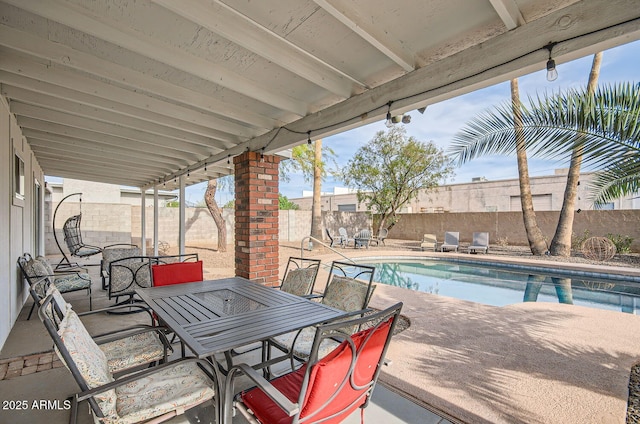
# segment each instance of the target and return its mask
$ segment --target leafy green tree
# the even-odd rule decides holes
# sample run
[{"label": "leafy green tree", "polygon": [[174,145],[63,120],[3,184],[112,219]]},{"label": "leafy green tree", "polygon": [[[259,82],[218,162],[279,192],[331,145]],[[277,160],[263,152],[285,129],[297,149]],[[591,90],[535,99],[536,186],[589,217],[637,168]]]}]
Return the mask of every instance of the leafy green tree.
[{"label": "leafy green tree", "polygon": [[416,197],[420,191],[432,189],[438,186],[440,182],[453,174],[453,164],[433,142],[424,143],[412,137],[407,137],[405,127],[395,126],[385,132],[381,131],[365,145],[359,149],[347,165],[342,176],[344,183],[349,187],[357,189],[358,202],[366,204],[368,210],[380,214],[379,228],[391,228],[398,220],[397,215],[400,209]]},{"label": "leafy green tree", "polygon": [[[597,206],[618,197],[635,193],[640,187],[640,84],[620,83],[615,85],[601,86],[592,93],[587,89],[572,89],[562,93],[548,94],[529,99],[531,106],[522,110],[522,130],[527,142],[526,150],[535,156],[555,159],[568,158],[575,154],[576,147],[581,147],[582,164],[599,170],[596,182],[592,187],[592,199]],[[454,138],[451,149],[454,155],[464,162],[483,155],[515,153],[514,122],[510,104],[505,104],[494,111],[484,113],[473,120]]]},{"label": "leafy green tree", "polygon": [[297,210],[299,209],[299,205],[290,201],[287,197],[279,193],[279,209],[282,210]]}]

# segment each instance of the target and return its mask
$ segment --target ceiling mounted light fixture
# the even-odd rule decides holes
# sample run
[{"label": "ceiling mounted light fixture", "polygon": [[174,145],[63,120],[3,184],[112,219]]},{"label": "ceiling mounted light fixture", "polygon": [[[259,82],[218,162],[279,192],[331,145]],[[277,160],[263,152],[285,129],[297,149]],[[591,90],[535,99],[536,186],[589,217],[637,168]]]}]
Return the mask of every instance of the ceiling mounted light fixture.
[{"label": "ceiling mounted light fixture", "polygon": [[387,110],[385,125],[389,128],[391,128],[394,124],[394,122],[392,120],[391,112],[390,111],[392,103],[391,101],[387,103],[388,107],[388,112]]},{"label": "ceiling mounted light fixture", "polygon": [[556,43],[550,43],[544,47],[549,51],[549,58],[546,64],[547,73],[546,77],[549,82],[555,81],[558,77],[558,73],[556,69],[556,65],[555,61],[552,57],[552,50]]},{"label": "ceiling mounted light fixture", "polygon": [[307,133],[308,137],[307,144],[310,145],[311,145],[312,142],[310,137],[311,131],[308,131]]}]

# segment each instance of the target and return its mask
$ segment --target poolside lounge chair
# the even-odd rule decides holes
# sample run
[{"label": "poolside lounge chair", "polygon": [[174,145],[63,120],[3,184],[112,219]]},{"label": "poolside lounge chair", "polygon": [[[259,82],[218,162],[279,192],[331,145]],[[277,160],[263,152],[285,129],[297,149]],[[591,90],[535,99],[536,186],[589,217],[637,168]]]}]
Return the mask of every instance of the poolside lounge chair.
[{"label": "poolside lounge chair", "polygon": [[437,239],[435,235],[433,234],[424,234],[423,236],[423,240],[420,246],[422,251],[429,250],[436,251],[437,249]]},{"label": "poolside lounge chair", "polygon": [[349,242],[354,240],[351,238],[349,238],[347,231],[344,227],[340,227],[338,231],[339,232],[340,240],[340,246],[344,248],[348,246]]},{"label": "poolside lounge chair", "polygon": [[471,244],[467,247],[468,253],[476,253],[479,251],[483,251],[484,254],[488,253],[489,245],[489,236],[488,232],[474,232]]},{"label": "poolside lounge chair", "polygon": [[380,229],[377,236],[371,239],[371,243],[376,243],[374,244],[379,245],[379,242],[382,242],[384,246],[385,244],[385,239],[387,238],[388,234],[388,229],[384,228],[380,228]]},{"label": "poolside lounge chair", "polygon": [[368,248],[371,242],[372,238],[371,232],[368,230],[362,230],[360,231],[354,235],[354,248],[356,248],[363,247]]},{"label": "poolside lounge chair", "polygon": [[449,251],[453,251],[457,252],[459,247],[459,232],[450,232],[448,230],[445,234],[444,241],[441,247],[441,252]]}]

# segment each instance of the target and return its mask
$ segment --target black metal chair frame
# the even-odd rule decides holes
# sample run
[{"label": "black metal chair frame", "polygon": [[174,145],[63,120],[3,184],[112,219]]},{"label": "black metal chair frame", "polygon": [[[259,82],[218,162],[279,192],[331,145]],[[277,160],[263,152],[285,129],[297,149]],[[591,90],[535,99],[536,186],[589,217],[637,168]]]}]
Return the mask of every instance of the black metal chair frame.
[{"label": "black metal chair frame", "polygon": [[[56,273],[51,275],[44,275],[30,276],[26,271],[27,263],[33,258],[29,253],[25,253],[20,257],[19,257],[17,262],[23,277],[27,282],[29,286],[29,290],[34,300],[34,304],[32,306],[28,315],[27,320],[30,320],[31,317],[36,305],[41,299],[37,299],[37,291],[34,291],[37,285],[42,285],[44,288],[43,294],[46,290],[46,287],[52,283],[56,276],[61,276],[75,274],[77,275],[81,272],[87,273],[87,270],[78,266],[61,271],[56,271]],[[89,297],[89,309],[92,310],[92,298],[91,285],[87,290]],[[85,290],[84,287],[72,290],[66,291],[60,293],[69,293],[75,291]]]},{"label": "black metal chair frame", "polygon": [[[367,308],[373,292],[373,279],[375,272],[375,267],[367,265],[337,261],[333,261],[329,273],[328,279],[323,294],[312,294],[307,297],[311,299],[321,299],[325,297],[329,290],[334,275],[356,279],[367,285],[367,292],[362,306],[359,311],[351,312],[343,316],[342,319],[347,316],[363,316],[372,310]],[[296,355],[293,347],[290,349],[274,340],[270,339],[264,343],[263,349],[266,349],[265,355],[266,361],[271,364],[286,360],[290,361],[292,370],[295,368],[295,361],[303,361],[307,359]],[[271,346],[285,354],[276,358],[271,358]],[[302,330],[300,330],[292,342],[294,346]],[[271,374],[271,370],[269,367],[264,374]]]},{"label": "black metal chair frame", "polygon": [[[116,301],[116,305],[130,305],[142,302],[142,300],[135,298],[135,290],[137,287],[144,288],[150,287],[152,279],[151,274],[151,266],[154,265],[171,263],[175,262],[198,261],[198,253],[189,253],[180,255],[148,256],[134,256],[122,258],[111,262],[109,265],[109,275],[110,281],[107,287],[109,300],[115,297]],[[131,279],[124,287],[118,287],[116,292],[114,292],[114,285],[112,279],[114,275],[114,269],[118,269],[130,273]],[[138,281],[138,273],[143,270],[148,273],[149,278],[148,285]],[[135,271],[128,266],[132,263],[142,263]],[[125,301],[119,302],[119,296],[128,296]],[[139,312],[139,310],[135,310],[134,312]]]},{"label": "black metal chair frame", "polygon": [[[88,245],[83,243],[80,224],[82,214],[80,206],[80,214],[71,216],[67,219],[63,226],[64,240],[69,250],[70,255],[82,258],[88,257],[102,252],[102,248],[97,246]],[[58,210],[65,200],[73,196],[80,196],[80,205],[82,201],[82,193],[73,193],[64,197],[55,208],[52,222],[54,239],[63,257],[56,266],[56,269],[78,266],[76,263],[72,263],[70,259],[62,248],[58,239],[56,229],[56,218]],[[81,249],[85,249],[85,252],[81,252]]]}]

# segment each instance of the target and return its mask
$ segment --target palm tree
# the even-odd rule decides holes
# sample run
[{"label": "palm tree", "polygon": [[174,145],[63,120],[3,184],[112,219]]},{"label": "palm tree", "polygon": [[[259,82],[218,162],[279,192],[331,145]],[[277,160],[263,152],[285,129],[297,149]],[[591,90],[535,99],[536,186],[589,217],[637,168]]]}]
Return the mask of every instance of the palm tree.
[{"label": "palm tree", "polygon": [[[582,161],[583,157],[584,144],[583,137],[578,137],[573,147],[564,195],[563,202],[555,233],[549,249],[551,255],[569,257],[571,250],[571,238],[573,231],[573,221]],[[587,95],[592,96],[596,89],[602,58],[602,51],[594,55],[592,66],[587,87]]]},{"label": "palm tree", "polygon": [[[615,85],[602,86],[590,95],[588,89],[571,89],[563,93],[547,94],[529,99],[530,109],[522,107],[522,132],[525,138],[527,152],[534,156],[557,159],[570,157],[577,145],[582,146],[582,165],[601,170],[594,187],[599,190],[593,194],[596,204],[605,202],[611,198],[634,193],[640,185],[640,83],[619,83]],[[516,151],[516,141],[514,117],[510,104],[504,104],[475,118],[454,137],[451,151],[462,164],[482,155],[501,154],[511,154]]]},{"label": "palm tree", "polygon": [[532,254],[540,256],[547,252],[547,248],[543,233],[538,226],[534,209],[528,170],[528,162],[525,144],[525,139],[522,130],[521,104],[519,96],[518,81],[516,78],[511,81],[511,88],[512,108],[514,116],[514,124],[516,144],[516,151],[519,179],[521,204],[523,215],[523,221],[529,244]]},{"label": "palm tree", "polygon": [[322,181],[327,174],[332,172],[327,171],[327,164],[331,162],[335,163],[335,152],[331,149],[322,146],[322,139],[319,139],[314,142],[297,146],[292,149],[292,155],[291,160],[281,162],[280,168],[281,172],[281,180],[288,181],[290,171],[301,171],[306,182],[313,182],[312,221],[310,235],[317,239],[322,239],[321,204],[321,185]]}]

